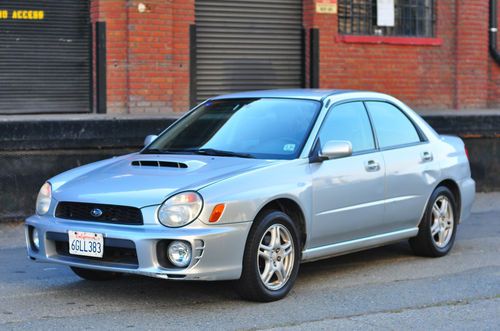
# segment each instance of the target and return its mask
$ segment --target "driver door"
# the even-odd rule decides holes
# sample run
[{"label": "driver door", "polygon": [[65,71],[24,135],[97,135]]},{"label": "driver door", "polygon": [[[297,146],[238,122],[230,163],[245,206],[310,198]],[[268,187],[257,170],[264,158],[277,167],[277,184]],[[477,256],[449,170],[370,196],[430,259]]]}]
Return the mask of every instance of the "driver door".
[{"label": "driver door", "polygon": [[351,141],[353,152],[351,156],[310,164],[312,174],[313,206],[313,220],[311,232],[311,248],[328,245],[361,238],[384,232],[384,196],[385,164],[381,153],[377,151],[371,124],[366,110],[362,102],[350,102],[333,106],[327,115],[319,132],[319,143],[323,144],[330,140],[344,140]]}]

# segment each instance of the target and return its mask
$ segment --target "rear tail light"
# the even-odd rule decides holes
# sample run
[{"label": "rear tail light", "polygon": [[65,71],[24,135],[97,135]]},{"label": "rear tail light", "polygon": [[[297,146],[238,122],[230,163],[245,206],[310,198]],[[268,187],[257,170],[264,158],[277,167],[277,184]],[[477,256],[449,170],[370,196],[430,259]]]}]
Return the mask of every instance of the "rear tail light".
[{"label": "rear tail light", "polygon": [[465,147],[464,146],[465,153],[468,160],[470,160],[469,155],[468,149]]}]

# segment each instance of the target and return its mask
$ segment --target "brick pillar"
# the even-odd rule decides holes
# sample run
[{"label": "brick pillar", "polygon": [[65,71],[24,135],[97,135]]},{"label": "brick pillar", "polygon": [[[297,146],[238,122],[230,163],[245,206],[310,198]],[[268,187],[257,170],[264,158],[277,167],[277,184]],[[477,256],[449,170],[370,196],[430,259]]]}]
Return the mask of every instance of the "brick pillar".
[{"label": "brick pillar", "polygon": [[[488,106],[491,108],[500,108],[500,64],[496,62],[490,55],[489,57],[489,87]],[[500,52],[500,32],[497,36],[497,48]],[[498,8],[497,11],[498,15],[500,16],[500,5],[500,1],[497,1]],[[499,16],[498,20],[500,23],[500,18]]]},{"label": "brick pillar", "polygon": [[303,23],[306,30],[306,82],[309,83],[310,40],[309,29],[318,27],[320,35],[320,64],[319,71],[320,75],[319,86],[321,88],[328,88],[335,84],[335,80],[339,77],[330,73],[333,71],[342,70],[337,64],[335,56],[333,56],[335,47],[335,37],[337,34],[337,15],[316,13],[316,0],[304,0],[303,11]]},{"label": "brick pillar", "polygon": [[478,108],[486,108],[488,97],[488,18],[489,8],[488,1],[482,0],[458,0],[456,3],[457,27],[456,40],[456,95],[455,106],[457,109]]},{"label": "brick pillar", "polygon": [[189,104],[189,26],[194,22],[194,1],[176,0],[167,1],[163,0],[149,0],[143,2],[147,6],[146,11],[141,14],[138,10],[138,6],[141,1],[130,1],[128,9],[129,13],[128,35],[129,87],[129,112],[134,113],[161,113],[187,111]]},{"label": "brick pillar", "polygon": [[[105,21],[107,26],[107,83],[108,113],[164,113],[184,111],[189,107],[189,25],[194,22],[194,0],[145,0],[141,1],[129,0],[92,0],[92,21]],[[144,12],[139,10],[139,3],[145,4]]]},{"label": "brick pillar", "polygon": [[107,56],[107,109],[108,113],[127,113],[128,110],[127,99],[127,20],[126,1],[120,0],[95,0],[91,2],[91,21],[94,23],[98,21],[106,22],[107,30],[106,40]]}]

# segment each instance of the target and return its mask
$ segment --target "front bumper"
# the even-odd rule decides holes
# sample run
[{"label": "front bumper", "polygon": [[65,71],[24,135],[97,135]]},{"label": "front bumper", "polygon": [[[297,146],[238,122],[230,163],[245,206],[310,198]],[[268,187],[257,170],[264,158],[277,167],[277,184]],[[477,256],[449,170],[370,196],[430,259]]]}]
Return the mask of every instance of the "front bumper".
[{"label": "front bumper", "polygon": [[[191,280],[223,280],[240,279],[244,249],[251,222],[215,225],[206,225],[201,222],[197,221],[183,228],[168,228],[161,225],[152,225],[132,226],[65,220],[47,216],[39,216],[35,215],[26,219],[25,230],[28,255],[31,259],[42,262],[58,263],[77,267],[137,274],[160,278]],[[105,259],[93,258],[71,255],[64,251],[64,247],[67,243],[67,231],[79,231],[100,233],[104,234],[104,251],[126,252],[127,259],[120,258],[115,261],[109,256]],[[193,251],[193,259],[187,268],[166,267],[158,253],[158,243],[165,240],[182,240],[187,241],[191,244]],[[39,232],[40,246],[37,251],[30,240],[30,232],[35,227]]]}]

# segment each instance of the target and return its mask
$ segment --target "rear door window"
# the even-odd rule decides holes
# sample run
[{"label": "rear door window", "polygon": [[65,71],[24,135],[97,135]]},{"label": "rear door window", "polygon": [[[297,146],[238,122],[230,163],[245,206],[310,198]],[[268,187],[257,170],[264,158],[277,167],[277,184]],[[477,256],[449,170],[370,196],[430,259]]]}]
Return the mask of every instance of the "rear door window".
[{"label": "rear door window", "polygon": [[380,148],[389,148],[404,145],[419,143],[421,140],[419,135],[414,125],[406,115],[398,108],[386,102],[369,101],[365,103],[370,114],[375,130]]}]

